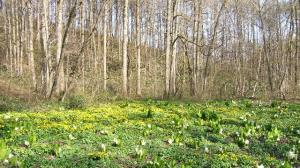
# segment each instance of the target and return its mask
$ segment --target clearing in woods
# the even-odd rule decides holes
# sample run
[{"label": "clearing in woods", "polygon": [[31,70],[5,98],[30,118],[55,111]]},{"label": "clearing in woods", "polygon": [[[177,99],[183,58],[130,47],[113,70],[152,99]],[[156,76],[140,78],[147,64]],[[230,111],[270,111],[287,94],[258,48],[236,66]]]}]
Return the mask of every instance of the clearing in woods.
[{"label": "clearing in woods", "polygon": [[29,112],[10,112],[0,114],[0,166],[42,167],[46,166],[53,167],[180,167],[253,167],[258,166],[263,167],[283,167],[300,166],[299,158],[300,144],[300,104],[284,103],[279,102],[265,103],[258,101],[243,100],[237,101],[214,101],[203,103],[196,103],[188,102],[184,103],[163,101],[146,100],[148,101],[123,101],[111,103],[106,103],[96,106],[77,109],[67,109],[63,106],[48,106],[49,110]]}]

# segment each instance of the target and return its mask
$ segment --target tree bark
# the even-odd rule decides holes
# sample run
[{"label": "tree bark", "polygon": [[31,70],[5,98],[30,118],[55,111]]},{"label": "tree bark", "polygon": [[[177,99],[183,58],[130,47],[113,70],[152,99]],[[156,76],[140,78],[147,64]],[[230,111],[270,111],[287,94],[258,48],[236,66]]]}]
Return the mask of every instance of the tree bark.
[{"label": "tree bark", "polygon": [[107,9],[107,3],[105,3],[104,6],[104,24],[103,41],[103,77],[104,81],[103,88],[106,92],[107,89],[107,60],[106,62],[107,56],[107,12],[108,14]]},{"label": "tree bark", "polygon": [[140,44],[141,38],[141,34],[140,15],[140,0],[137,0],[136,5],[136,38],[137,54],[137,95],[140,96],[141,96],[141,48]]},{"label": "tree bark", "polygon": [[165,56],[165,97],[169,97],[170,89],[170,59],[171,41],[171,32],[172,24],[171,26],[172,20],[172,0],[168,0],[167,3],[167,20],[166,37],[166,44],[165,49],[166,47]]},{"label": "tree bark", "polygon": [[124,0],[124,14],[123,21],[124,19],[123,36],[123,68],[122,72],[123,80],[123,94],[126,98],[128,95],[128,58],[127,54],[128,40],[128,7],[128,0]]},{"label": "tree bark", "polygon": [[44,75],[45,79],[46,79],[44,88],[45,88],[46,97],[48,97],[50,94],[50,86],[52,78],[50,74],[50,72],[52,69],[52,61],[51,54],[49,49],[50,45],[49,40],[49,27],[48,22],[49,24],[48,4],[48,0],[43,0],[43,10],[42,29],[42,33],[43,45],[43,49],[45,56],[44,71]]},{"label": "tree bark", "polygon": [[[57,3],[57,29],[56,36],[57,40],[56,57],[56,65],[58,65],[60,60],[62,56],[62,48],[61,50],[62,45],[63,27],[63,8],[64,0],[58,0]],[[58,72],[58,82],[57,93],[64,91],[65,86],[64,76],[64,72],[63,63],[62,61],[60,68]]]},{"label": "tree bark", "polygon": [[29,3],[30,7],[29,5],[29,50],[28,48],[29,54],[28,53],[29,59],[29,65],[31,73],[32,79],[32,86],[34,90],[35,92],[37,88],[36,74],[35,69],[34,52],[33,42],[34,38],[34,30],[33,26],[34,12],[33,4],[31,3]]}]

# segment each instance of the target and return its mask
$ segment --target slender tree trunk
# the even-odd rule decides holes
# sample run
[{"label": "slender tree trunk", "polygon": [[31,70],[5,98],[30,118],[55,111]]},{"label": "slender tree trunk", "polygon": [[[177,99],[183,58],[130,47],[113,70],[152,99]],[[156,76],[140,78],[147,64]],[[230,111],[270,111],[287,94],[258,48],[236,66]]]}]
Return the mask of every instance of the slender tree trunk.
[{"label": "slender tree trunk", "polygon": [[[25,22],[25,14],[23,11],[20,18],[21,19],[20,22],[20,45],[19,50],[20,50],[19,67],[19,75],[22,75],[23,73],[23,61],[25,45],[24,40],[25,42],[25,33],[26,29]],[[22,11],[25,6],[24,1],[22,0],[21,3],[21,10],[22,8]]]},{"label": "slender tree trunk", "polygon": [[15,4],[15,0],[12,0],[11,3],[11,11],[12,9],[11,16],[12,32],[12,36],[13,52],[13,56],[12,54],[13,60],[13,64],[12,68],[14,72],[16,72],[17,66],[16,67],[17,63],[16,59],[17,57],[17,42],[16,37],[17,39],[16,30],[16,14],[15,10],[16,10]]},{"label": "slender tree trunk", "polygon": [[206,91],[208,76],[209,70],[208,72],[210,57],[212,56],[213,50],[215,46],[215,42],[217,33],[217,28],[219,27],[219,23],[222,11],[224,10],[225,6],[227,1],[224,1],[217,15],[216,20],[214,24],[213,32],[208,49],[206,57],[204,72],[203,77],[204,78],[203,85],[203,89],[201,90]]},{"label": "slender tree trunk", "polygon": [[171,41],[171,32],[172,24],[171,26],[172,20],[172,0],[168,0],[167,3],[167,20],[166,37],[166,50],[165,55],[166,53],[165,60],[166,58],[165,62],[166,66],[165,64],[165,97],[169,97],[170,87],[170,59]]},{"label": "slender tree trunk", "polygon": [[[9,26],[8,30],[9,34],[8,32],[9,36],[9,59],[10,63],[9,64],[10,74],[11,78],[13,74],[13,54],[14,56],[13,51],[14,48],[13,43],[13,35],[14,37],[13,32],[13,26],[12,26],[13,24],[11,20],[12,13],[10,12],[12,12],[10,9],[8,16],[8,26]],[[11,3],[10,6],[11,10],[12,9],[11,7]]]},{"label": "slender tree trunk", "polygon": [[[198,86],[198,83],[200,83],[201,77],[201,67],[203,63],[203,59],[202,48],[198,46],[196,51],[197,55],[197,59],[196,76],[196,83],[195,87],[197,87],[196,91],[197,93],[200,89],[201,91],[201,85]],[[202,40],[203,36],[203,28],[202,11],[202,0],[197,0],[199,1],[197,15],[198,30],[197,37],[197,44],[199,44],[201,46],[203,42]]]},{"label": "slender tree trunk", "polygon": [[299,51],[299,45],[300,37],[299,39],[300,33],[300,29],[299,14],[298,12],[300,9],[299,10],[300,5],[300,1],[298,1],[298,7],[297,4],[296,0],[295,0],[295,4],[294,8],[295,12],[294,12],[296,25],[297,25],[295,29],[296,29],[296,36],[295,53],[295,59],[294,72],[295,70],[294,75],[294,80],[296,88],[298,84],[298,89],[299,87],[300,89],[300,84],[297,83],[299,83],[299,76],[300,72],[297,71],[299,71],[299,67],[300,55],[298,49]]},{"label": "slender tree trunk", "polygon": [[[194,45],[193,48],[193,82],[191,82],[192,86],[190,86],[191,92],[191,96],[195,96],[197,83],[197,51],[198,46],[196,45]],[[194,7],[194,19],[193,32],[194,32],[193,36],[193,40],[195,44],[197,44],[198,36],[199,32],[198,29],[199,24],[198,23],[198,8],[199,10],[198,4],[199,6],[198,2],[195,2]]]},{"label": "slender tree trunk", "polygon": [[104,83],[103,88],[106,92],[107,88],[107,65],[106,61],[107,53],[107,12],[108,14],[107,9],[107,5],[105,2],[104,7],[104,24],[103,41],[103,73]]},{"label": "slender tree trunk", "polygon": [[123,94],[126,98],[128,95],[128,58],[127,54],[128,40],[128,7],[128,0],[124,0],[124,16],[123,21],[124,19],[123,37],[123,72],[122,70],[123,78]]},{"label": "slender tree trunk", "polygon": [[[85,5],[85,0],[81,0],[81,45],[84,45],[85,37],[85,19],[86,17],[85,12],[86,14]],[[83,51],[82,56],[81,68],[82,70],[82,87],[84,93],[85,90],[85,54]]]},{"label": "slender tree trunk", "polygon": [[49,22],[48,5],[48,0],[43,0],[43,11],[42,28],[42,32],[43,44],[43,48],[45,56],[45,62],[44,67],[45,65],[45,72],[44,70],[45,76],[44,74],[46,81],[45,86],[46,96],[48,97],[50,93],[50,84],[52,79],[50,73],[52,66],[51,54],[49,48],[49,28],[48,24]]},{"label": "slender tree trunk", "polygon": [[19,2],[16,1],[15,6],[15,30],[16,28],[15,32],[16,34],[15,38],[16,37],[15,41],[16,45],[16,56],[15,60],[16,64],[16,69],[15,67],[16,71],[18,77],[20,74],[20,53],[21,49],[20,51],[21,42],[20,27],[19,10]]},{"label": "slender tree trunk", "polygon": [[[60,54],[59,58],[60,58],[56,64],[56,65],[53,71],[53,76],[54,78],[52,82],[51,80],[51,85],[49,92],[49,96],[48,94],[47,98],[51,98],[53,94],[54,89],[55,90],[58,83],[59,73],[60,70],[62,65],[62,61],[64,57],[63,53],[65,45],[67,39],[70,26],[72,23],[74,17],[75,19],[76,15],[76,10],[78,1],[75,1],[74,4],[71,9],[69,15],[65,29],[62,36],[61,42],[61,46],[58,46],[58,49],[59,47],[61,51],[59,52]],[[69,85],[67,89],[66,87],[64,94],[61,99],[61,100],[65,100],[64,99],[70,87]],[[78,55],[78,58],[80,58],[79,56],[83,55],[82,54],[83,49],[81,49]],[[78,63],[80,62],[76,62],[78,67]]]},{"label": "slender tree trunk", "polygon": [[267,46],[267,42],[264,23],[263,17],[261,11],[262,10],[259,10],[259,14],[261,25],[262,36],[263,42],[263,49],[267,66],[268,82],[270,86],[270,92],[271,98],[274,98],[274,94],[273,83],[271,65],[270,61],[269,54]]},{"label": "slender tree trunk", "polygon": [[32,79],[32,86],[35,91],[36,91],[37,87],[36,74],[35,69],[34,52],[33,42],[34,38],[34,30],[33,26],[34,12],[33,4],[31,3],[30,2],[29,11],[29,50],[28,48],[29,54],[28,53],[29,59],[29,65],[31,73]]},{"label": "slender tree trunk", "polygon": [[141,38],[141,30],[140,19],[140,0],[137,0],[136,10],[136,37],[137,53],[137,95],[140,96],[141,96],[141,48],[140,44]]},{"label": "slender tree trunk", "polygon": [[4,63],[6,67],[8,67],[9,61],[9,50],[10,50],[9,46],[9,42],[8,42],[10,38],[9,35],[8,30],[9,32],[8,23],[8,19],[9,15],[8,17],[7,7],[5,6],[3,10],[4,19],[5,19],[4,23],[5,39],[6,50],[5,57],[5,61]]},{"label": "slender tree trunk", "polygon": [[[179,33],[179,16],[176,16],[180,13],[178,12],[179,10],[180,0],[177,1],[177,2],[173,4],[175,9],[173,13],[174,13],[173,16],[175,19],[175,24],[173,26],[172,40],[173,45],[172,46],[172,53],[171,70],[171,76],[170,80],[171,84],[171,92],[174,96],[176,93],[176,74],[177,56],[177,49],[178,41],[176,39]],[[174,40],[176,40],[177,41],[173,41]]]},{"label": "slender tree trunk", "polygon": [[[57,29],[56,36],[57,40],[56,57],[56,66],[58,65],[62,55],[62,48],[61,50],[62,45],[63,27],[63,8],[64,0],[59,0],[57,3]],[[64,75],[64,74],[63,61],[58,72],[58,78],[57,85],[58,85],[57,89],[57,93],[59,93],[62,91],[64,91],[65,86]]]}]

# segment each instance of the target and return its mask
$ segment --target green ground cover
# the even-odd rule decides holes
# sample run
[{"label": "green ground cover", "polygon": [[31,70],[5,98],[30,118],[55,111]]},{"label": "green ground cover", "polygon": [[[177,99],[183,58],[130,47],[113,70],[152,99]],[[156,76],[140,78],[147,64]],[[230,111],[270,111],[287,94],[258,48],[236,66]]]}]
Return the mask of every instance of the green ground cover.
[{"label": "green ground cover", "polygon": [[36,111],[31,110],[19,112],[0,112],[0,167],[110,167],[218,167],[295,167],[300,166],[300,104],[274,102],[269,104],[258,101],[243,100],[239,101],[214,101],[203,103],[158,101],[148,100],[146,101],[123,101],[111,103],[106,103],[95,106],[89,106],[84,108],[67,110],[64,106],[54,106],[45,111],[36,109]]}]

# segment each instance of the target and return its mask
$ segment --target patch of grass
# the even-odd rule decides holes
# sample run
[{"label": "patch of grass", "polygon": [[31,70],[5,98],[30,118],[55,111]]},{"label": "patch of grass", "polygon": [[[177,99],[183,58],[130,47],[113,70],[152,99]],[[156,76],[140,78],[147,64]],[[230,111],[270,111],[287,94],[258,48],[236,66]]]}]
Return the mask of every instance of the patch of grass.
[{"label": "patch of grass", "polygon": [[79,95],[74,95],[76,96],[72,96],[68,98],[68,99],[64,101],[63,106],[67,109],[83,109],[86,105],[86,101],[84,97],[85,96]]},{"label": "patch of grass", "polygon": [[25,103],[17,99],[11,98],[4,96],[0,96],[0,113],[11,111],[16,111],[18,112],[23,111],[27,109],[28,109],[28,105]]}]

